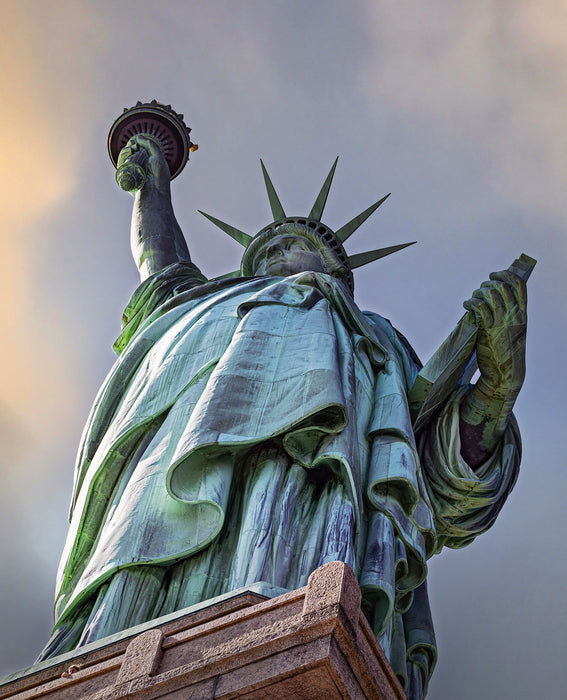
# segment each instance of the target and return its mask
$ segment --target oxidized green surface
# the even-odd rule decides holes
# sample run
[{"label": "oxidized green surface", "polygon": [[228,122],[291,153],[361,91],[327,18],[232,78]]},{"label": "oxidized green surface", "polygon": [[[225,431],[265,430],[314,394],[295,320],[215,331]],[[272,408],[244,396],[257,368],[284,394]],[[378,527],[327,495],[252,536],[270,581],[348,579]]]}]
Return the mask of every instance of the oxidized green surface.
[{"label": "oxidized green surface", "polygon": [[[520,442],[511,407],[522,380],[525,327],[525,283],[512,273],[498,273],[466,303],[476,323],[476,348],[481,377],[475,388],[455,384],[415,435],[407,399],[420,367],[410,347],[383,317],[359,310],[350,294],[342,254],[331,254],[296,221],[284,223],[253,250],[243,231],[233,236],[246,246],[256,276],[207,281],[193,264],[171,208],[168,177],[160,149],[140,135],[136,140],[149,154],[146,185],[135,197],[131,246],[143,280],[125,312],[122,333],[115,346],[120,356],[97,397],[83,437],[78,461],[70,531],[59,574],[56,629],[44,655],[53,655],[252,582],[263,581],[289,589],[304,585],[311,570],[335,558],[351,564],[361,584],[365,613],[412,700],[421,699],[437,655],[425,585],[427,558],[445,546],[463,547],[492,525],[518,474]],[[310,215],[319,220],[330,183],[329,177]],[[270,183],[268,187],[275,216],[286,217]]]}]

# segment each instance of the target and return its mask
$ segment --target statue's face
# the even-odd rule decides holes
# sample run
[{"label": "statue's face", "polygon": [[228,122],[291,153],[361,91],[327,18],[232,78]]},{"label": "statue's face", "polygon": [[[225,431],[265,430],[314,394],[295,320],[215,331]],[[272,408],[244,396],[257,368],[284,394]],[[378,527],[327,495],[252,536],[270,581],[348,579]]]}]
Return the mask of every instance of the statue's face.
[{"label": "statue's face", "polygon": [[317,249],[308,239],[299,236],[282,234],[273,238],[263,247],[258,252],[254,260],[255,276],[265,275],[286,276],[306,271],[327,272],[325,263]]}]

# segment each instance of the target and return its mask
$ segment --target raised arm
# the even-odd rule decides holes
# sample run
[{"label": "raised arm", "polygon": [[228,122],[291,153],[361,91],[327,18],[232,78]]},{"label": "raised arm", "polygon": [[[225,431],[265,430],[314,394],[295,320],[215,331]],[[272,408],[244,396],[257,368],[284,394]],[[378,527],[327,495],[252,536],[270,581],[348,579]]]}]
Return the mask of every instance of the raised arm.
[{"label": "raised arm", "polygon": [[140,134],[131,139],[121,153],[119,162],[142,148],[148,155],[146,166],[147,177],[143,188],[132,193],[135,199],[132,217],[131,232],[131,250],[142,281],[171,264],[177,262],[190,262],[189,251],[184,237],[174,214],[171,200],[170,181],[170,173],[161,144],[156,139]]},{"label": "raised arm", "polygon": [[461,455],[473,469],[481,465],[493,452],[507,427],[515,401],[524,380],[527,314],[526,310],[527,298],[526,283],[513,272],[505,271],[490,274],[490,281],[484,283],[463,306],[474,315],[478,328],[476,350],[480,377],[462,404],[460,414]]}]

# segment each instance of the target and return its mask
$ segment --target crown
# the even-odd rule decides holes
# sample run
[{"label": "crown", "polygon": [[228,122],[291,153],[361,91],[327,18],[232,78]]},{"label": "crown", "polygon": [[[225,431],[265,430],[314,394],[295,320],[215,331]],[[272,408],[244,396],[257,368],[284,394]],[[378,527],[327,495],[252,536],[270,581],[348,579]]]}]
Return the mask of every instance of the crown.
[{"label": "crown", "polygon": [[270,206],[274,220],[254,236],[248,234],[200,210],[198,211],[232,238],[245,247],[240,269],[222,277],[254,276],[254,260],[259,250],[271,239],[281,234],[280,227],[286,224],[295,224],[298,234],[309,240],[319,249],[327,249],[333,252],[346,271],[346,283],[352,296],[354,292],[354,281],[352,270],[391,254],[416,242],[412,242],[377,249],[352,255],[346,253],[343,244],[390,195],[383,197],[340,228],[335,232],[320,221],[331,185],[338,160],[337,156],[308,216],[304,217],[287,217],[263,162],[260,160]]}]

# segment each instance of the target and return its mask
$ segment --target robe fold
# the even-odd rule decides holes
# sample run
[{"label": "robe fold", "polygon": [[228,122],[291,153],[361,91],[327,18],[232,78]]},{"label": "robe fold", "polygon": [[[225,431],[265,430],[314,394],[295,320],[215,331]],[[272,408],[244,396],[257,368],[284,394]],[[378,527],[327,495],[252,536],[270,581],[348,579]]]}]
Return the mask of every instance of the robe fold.
[{"label": "robe fold", "polygon": [[379,315],[360,311],[342,284],[327,274],[303,273],[287,277],[238,278],[208,282],[193,264],[175,264],[146,280],[135,293],[123,317],[123,331],[115,346],[120,356],[97,397],[83,435],[76,470],[70,529],[59,571],[55,632],[43,656],[51,656],[149,619],[259,580],[289,589],[305,585],[312,570],[336,558],[351,564],[360,581],[365,613],[411,700],[422,698],[437,655],[426,590],[427,559],[444,546],[463,547],[492,525],[516,479],[520,455],[519,434],[514,420],[493,456],[474,473],[460,455],[458,411],[469,387],[456,387],[440,415],[415,438],[406,399],[420,366],[408,343]]}]

